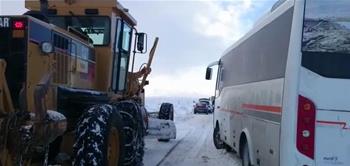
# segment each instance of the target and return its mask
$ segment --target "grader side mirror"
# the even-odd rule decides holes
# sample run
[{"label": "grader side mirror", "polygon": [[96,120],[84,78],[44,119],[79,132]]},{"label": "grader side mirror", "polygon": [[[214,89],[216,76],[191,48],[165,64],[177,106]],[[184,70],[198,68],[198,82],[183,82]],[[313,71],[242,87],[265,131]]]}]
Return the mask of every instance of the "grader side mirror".
[{"label": "grader side mirror", "polygon": [[206,80],[211,80],[212,74],[212,68],[209,68],[209,66],[206,70],[206,75],[205,76]]},{"label": "grader side mirror", "polygon": [[147,34],[145,33],[139,33],[135,34],[137,35],[137,50],[141,53],[146,53],[147,51]]}]

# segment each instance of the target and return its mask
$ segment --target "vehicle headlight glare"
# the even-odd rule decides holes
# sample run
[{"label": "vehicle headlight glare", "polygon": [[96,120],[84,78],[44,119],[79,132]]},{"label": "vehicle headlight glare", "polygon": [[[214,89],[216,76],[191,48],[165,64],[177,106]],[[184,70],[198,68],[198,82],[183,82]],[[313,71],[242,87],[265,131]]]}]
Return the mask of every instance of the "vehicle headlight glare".
[{"label": "vehicle headlight glare", "polygon": [[50,53],[54,52],[53,51],[53,47],[51,43],[49,42],[45,42],[41,43],[41,51],[47,54]]}]

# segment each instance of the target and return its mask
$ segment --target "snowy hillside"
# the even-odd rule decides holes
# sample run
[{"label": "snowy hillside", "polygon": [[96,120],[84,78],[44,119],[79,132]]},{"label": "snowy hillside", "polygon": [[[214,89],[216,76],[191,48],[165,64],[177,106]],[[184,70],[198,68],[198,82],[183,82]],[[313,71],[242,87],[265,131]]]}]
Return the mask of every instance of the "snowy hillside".
[{"label": "snowy hillside", "polygon": [[183,116],[187,115],[192,114],[193,110],[193,101],[194,101],[198,100],[196,98],[182,97],[148,97],[147,96],[145,105],[148,112],[158,112],[160,107],[162,103],[167,102],[171,103],[174,105],[174,109],[175,117],[178,116]]},{"label": "snowy hillside", "polygon": [[303,47],[303,51],[320,52],[329,52],[346,53],[350,53],[350,30],[344,22],[340,22],[335,20],[313,19],[306,19],[304,24]]}]

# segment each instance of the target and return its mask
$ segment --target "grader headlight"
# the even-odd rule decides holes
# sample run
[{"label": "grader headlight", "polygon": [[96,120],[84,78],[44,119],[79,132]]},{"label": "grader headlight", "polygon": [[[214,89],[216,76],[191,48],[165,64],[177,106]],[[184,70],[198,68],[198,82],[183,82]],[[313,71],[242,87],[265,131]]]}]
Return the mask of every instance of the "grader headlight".
[{"label": "grader headlight", "polygon": [[42,42],[40,46],[41,47],[41,51],[44,53],[48,54],[53,52],[53,45],[49,42]]}]

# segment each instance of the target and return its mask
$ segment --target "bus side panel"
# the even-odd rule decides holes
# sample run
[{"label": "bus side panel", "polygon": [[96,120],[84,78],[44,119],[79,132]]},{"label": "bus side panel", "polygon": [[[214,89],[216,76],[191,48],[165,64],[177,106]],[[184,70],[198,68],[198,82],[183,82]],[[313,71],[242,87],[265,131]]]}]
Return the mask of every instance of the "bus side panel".
[{"label": "bus side panel", "polygon": [[243,120],[243,114],[239,111],[234,113],[233,112],[232,118],[230,122],[230,126],[232,131],[232,135],[233,141],[232,139],[233,148],[237,151],[235,152],[239,152],[239,146],[240,136],[244,125],[245,126],[250,126],[251,123],[247,124],[248,123],[244,123],[248,121]]},{"label": "bus side panel", "polygon": [[251,138],[247,138],[249,145],[251,161],[253,165],[270,166],[279,165],[279,151],[280,127],[282,108],[282,100],[285,74],[293,14],[293,7],[286,5],[284,9],[278,10],[271,21],[256,31],[253,30],[251,35],[239,43],[236,47],[229,51],[221,59],[223,70],[218,89],[221,90],[220,98],[219,111],[226,113],[225,120],[229,119],[229,126],[224,128],[229,132],[223,133],[223,137],[227,138],[225,142],[237,150],[239,149],[240,140],[242,131],[248,132]]},{"label": "bus side panel", "polygon": [[229,136],[228,135],[229,126],[228,123],[228,119],[230,116],[230,112],[221,108],[222,98],[221,96],[216,98],[215,102],[216,107],[214,113],[214,127],[216,127],[216,122],[218,122],[220,130],[220,139],[226,143],[226,144],[230,145],[229,141],[228,140]]},{"label": "bus side panel", "polygon": [[228,138],[225,142],[233,147],[234,149],[238,151],[239,147],[241,133],[243,130],[248,131],[251,138],[247,138],[250,140],[249,145],[253,152],[252,156],[254,161],[259,161],[260,165],[264,165],[269,166],[278,165],[279,161],[279,145],[280,129],[281,111],[283,87],[284,79],[277,79],[241,85],[224,88],[221,95],[221,112],[225,112],[226,117],[230,117],[229,125],[227,128],[230,132],[222,134]]}]

